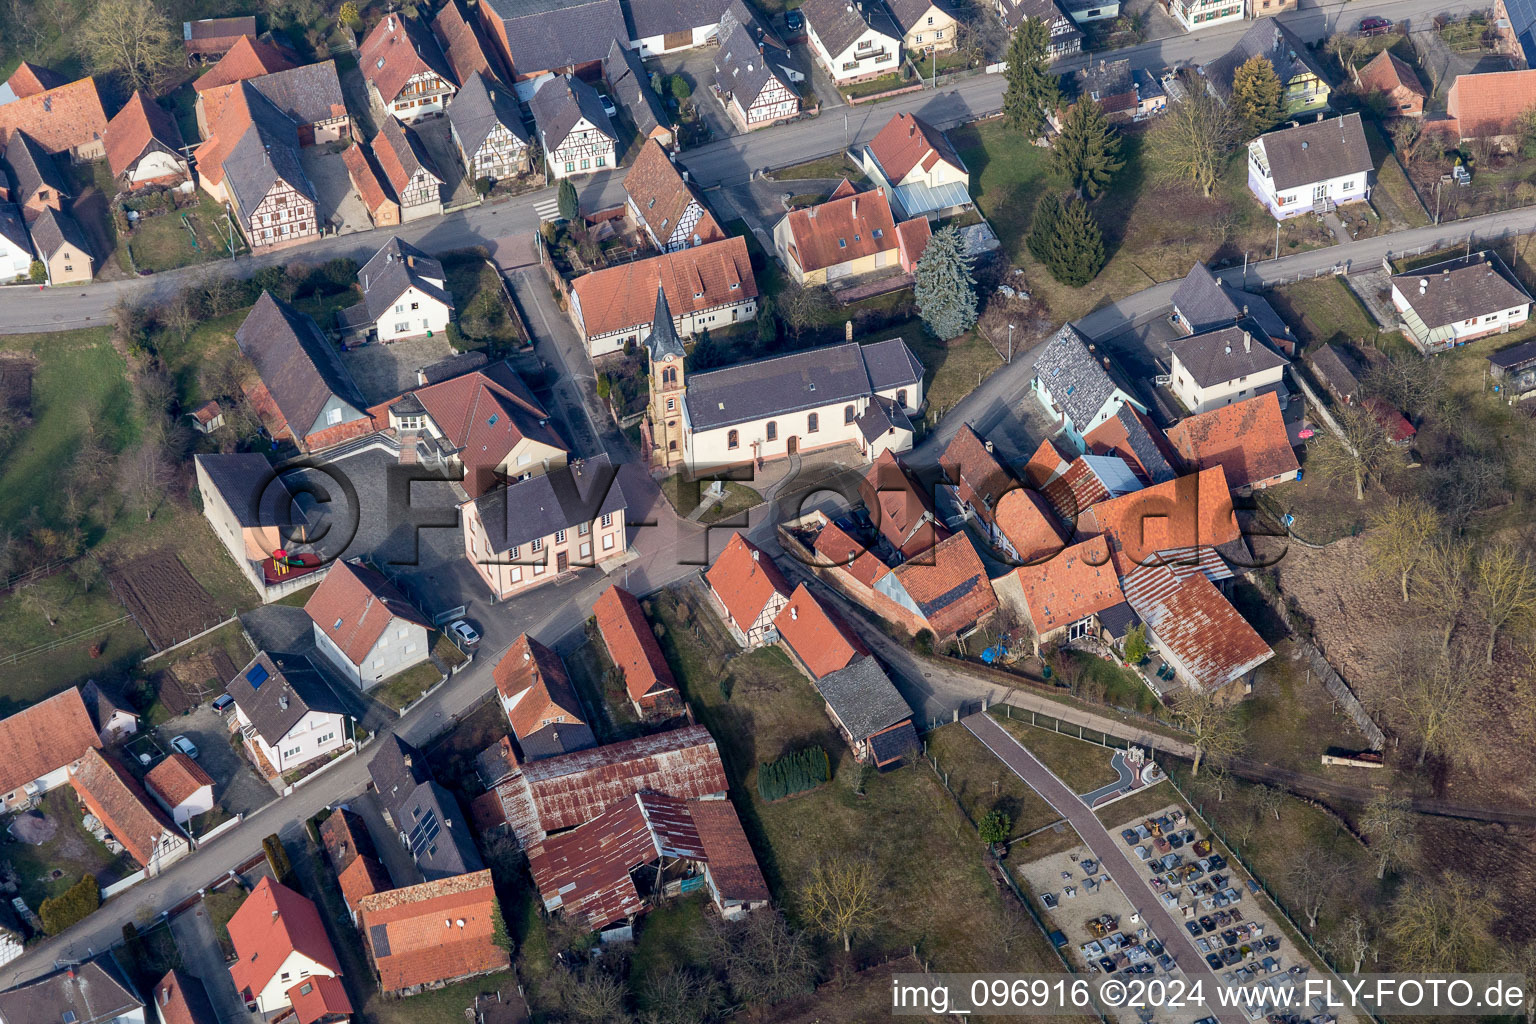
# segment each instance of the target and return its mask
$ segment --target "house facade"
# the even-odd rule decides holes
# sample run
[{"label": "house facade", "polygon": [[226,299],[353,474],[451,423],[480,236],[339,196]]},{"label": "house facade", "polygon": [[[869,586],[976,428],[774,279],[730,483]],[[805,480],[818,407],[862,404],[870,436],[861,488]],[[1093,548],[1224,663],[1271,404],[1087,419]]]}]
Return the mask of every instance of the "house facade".
[{"label": "house facade", "polygon": [[1409,117],[1422,117],[1427,92],[1412,68],[1388,50],[1383,50],[1363,66],[1350,69],[1357,90],[1364,95],[1380,95],[1388,116]]},{"label": "house facade", "polygon": [[777,642],[776,620],[789,601],[793,590],[770,556],[738,533],[733,533],[725,548],[702,577],[712,600],[712,606],[721,617],[733,637],[740,646],[749,649]]},{"label": "house facade", "polygon": [[951,12],[931,0],[888,0],[888,6],[897,26],[903,33],[902,44],[906,50],[919,53],[951,50],[955,48],[958,23]]},{"label": "house facade", "polygon": [[326,1005],[301,1015],[299,1019],[324,1020],[332,1013],[351,1014],[351,1008],[339,983],[340,965],[315,905],[309,899],[264,876],[230,919],[227,928],[236,955],[229,968],[235,988],[249,1009],[259,1012],[267,1019],[280,1019],[292,1006],[321,1001]]},{"label": "house facade", "polygon": [[448,113],[452,138],[471,179],[489,178],[493,181],[516,177],[530,171],[529,140],[514,93],[493,79],[488,81],[477,72],[471,72],[451,104]]},{"label": "house facade", "polygon": [[1278,221],[1306,213],[1328,211],[1344,203],[1368,200],[1371,190],[1371,177],[1374,167],[1358,112],[1341,117],[1324,120],[1265,134],[1249,143],[1248,188]]},{"label": "house facade", "polygon": [[329,568],[311,555],[312,565],[306,566],[278,562],[272,553],[287,549],[282,529],[291,521],[292,496],[265,457],[258,453],[200,453],[194,456],[194,470],[203,513],[215,535],[264,604],[315,583],[314,575]]},{"label": "house facade", "polygon": [[304,606],[311,620],[317,649],[350,681],[366,690],[388,678],[430,658],[431,623],[386,577],[373,568],[354,561],[334,564]]},{"label": "house facade", "polygon": [[897,267],[899,263],[899,245],[892,210],[884,187],[861,193],[845,180],[825,203],[789,212],[776,223],[773,234],[776,252],[789,273],[802,286],[825,285],[835,281]]},{"label": "house facade", "polygon": [[754,18],[738,19],[733,11],[728,10],[721,18],[719,29],[720,43],[715,56],[713,90],[724,106],[734,125],[744,132],[766,127],[797,115],[800,108],[799,96],[794,89],[787,49],[758,35],[759,29]]},{"label": "house facade", "polygon": [[264,291],[236,333],[237,346],[255,366],[260,382],[247,386],[247,394],[264,425],[274,437],[287,437],[304,452],[317,451],[372,432],[373,424],[357,385],[313,319]]},{"label": "house facade", "polygon": [[725,234],[698,194],[679,171],[660,144],[650,140],[644,144],[624,180],[627,208],[633,221],[643,229],[653,244],[663,253],[725,239]]},{"label": "house facade", "polygon": [[445,183],[425,146],[410,126],[391,119],[386,121],[371,144],[375,158],[393,190],[400,207],[402,223],[442,214],[442,190]]},{"label": "house facade", "polygon": [[1303,41],[1278,21],[1264,20],[1255,23],[1229,52],[1204,68],[1208,86],[1222,99],[1230,102],[1234,77],[1238,69],[1251,59],[1259,56],[1270,64],[1281,84],[1281,109],[1284,116],[1294,118],[1328,109],[1331,90],[1327,76]]},{"label": "house facade", "polygon": [[616,132],[595,91],[584,82],[570,75],[543,84],[530,103],[544,156],[546,174],[551,180],[595,171],[616,165]]},{"label": "house facade", "polygon": [[379,228],[397,226],[401,223],[401,213],[399,204],[383,183],[380,172],[375,168],[368,154],[368,146],[353,145],[346,148],[341,155],[348,172],[349,179],[365,206],[374,227]]},{"label": "house facade", "polygon": [[31,225],[31,235],[34,248],[46,269],[48,282],[53,285],[90,283],[94,276],[94,260],[85,233],[73,216],[45,207]]},{"label": "house facade", "polygon": [[1391,277],[1392,301],[1411,339],[1424,353],[1446,350],[1487,335],[1505,333],[1524,325],[1529,319],[1532,298],[1494,250],[1485,251]]},{"label": "house facade", "polygon": [[235,700],[232,722],[265,777],[284,773],[341,750],[351,741],[351,722],[323,679],[305,656],[273,655],[259,653],[227,684],[226,691]]},{"label": "house facade", "polygon": [[1172,390],[1190,412],[1201,413],[1247,399],[1263,391],[1281,387],[1288,360],[1268,346],[1250,322],[1246,322],[1182,339],[1172,346],[1171,364]]},{"label": "house facade", "polygon": [[146,877],[153,877],[191,852],[190,840],[148,797],[138,782],[120,765],[92,749],[70,769],[70,782],[86,812],[95,817],[127,855],[144,871]]},{"label": "house facade", "polygon": [[906,218],[935,217],[972,207],[968,189],[970,172],[943,132],[912,114],[896,114],[862,152],[862,162],[866,175],[885,188],[892,201],[894,211]]},{"label": "house facade", "polygon": [[338,312],[338,324],[344,331],[368,333],[384,343],[412,337],[427,337],[443,334],[454,313],[454,301],[446,286],[446,278],[441,263],[395,236],[386,244],[358,271],[357,280],[363,294],[363,301]]},{"label": "house facade", "polygon": [[389,14],[375,26],[358,48],[358,65],[372,97],[397,120],[408,122],[443,111],[457,90],[447,61],[431,31],[417,19],[399,14]]},{"label": "house facade", "polygon": [[187,823],[190,819],[213,809],[215,803],[213,793],[214,781],[196,762],[180,751],[175,751],[151,769],[144,779],[146,787],[178,826]]},{"label": "house facade", "polygon": [[809,0],[802,7],[811,52],[837,85],[849,85],[886,75],[899,69],[903,57],[901,32],[877,4],[857,5],[841,0]]},{"label": "house facade", "polygon": [[7,812],[31,808],[45,793],[68,783],[72,770],[90,751],[101,747],[100,738],[78,688],[71,688],[30,706],[0,721],[0,797]]},{"label": "house facade", "polygon": [[1084,33],[1077,27],[1075,22],[1055,0],[995,0],[996,9],[1004,24],[1012,31],[1025,19],[1032,19],[1043,22],[1047,26],[1049,34],[1047,53],[1051,60],[1058,60],[1081,52]]},{"label": "house facade", "polygon": [[1186,32],[1191,32],[1243,20],[1245,13],[1244,0],[1169,0],[1168,11]]},{"label": "house facade", "polygon": [[[596,740],[560,656],[525,633],[516,639],[493,669],[493,677],[501,707],[507,718],[514,739],[508,739],[505,749],[510,765],[596,746]],[[494,748],[498,757],[502,755],[502,748]]]},{"label": "house facade", "polygon": [[31,239],[19,207],[10,203],[0,203],[0,282],[8,283],[14,280],[24,280],[29,277],[32,261]]},{"label": "house facade", "polygon": [[1145,407],[1109,374],[1107,356],[1101,365],[1096,346],[1068,323],[1040,352],[1032,385],[1037,399],[1059,423],[1063,433],[1080,452],[1086,450],[1084,435],[1118,414],[1121,407],[1128,405],[1145,414]]},{"label": "house facade", "polygon": [[190,168],[182,150],[183,140],[174,118],[141,91],[136,91],[121,111],[109,122],[106,136],[107,158],[114,177],[127,191],[153,185],[174,186],[190,180]]}]

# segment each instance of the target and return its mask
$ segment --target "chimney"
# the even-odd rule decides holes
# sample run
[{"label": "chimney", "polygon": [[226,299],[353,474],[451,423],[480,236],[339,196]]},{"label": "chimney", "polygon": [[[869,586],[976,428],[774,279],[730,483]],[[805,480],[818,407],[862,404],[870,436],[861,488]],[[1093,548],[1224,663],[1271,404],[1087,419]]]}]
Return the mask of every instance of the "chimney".
[{"label": "chimney", "polygon": [[403,762],[406,768],[411,768],[413,765],[413,756],[409,753],[405,753],[403,756]]},{"label": "chimney", "polygon": [[171,988],[167,985],[161,988],[161,998],[160,1005],[163,1006],[168,1005]]},{"label": "chimney", "polygon": [[388,19],[388,31],[391,33],[395,32],[395,26],[394,17],[392,13]]},{"label": "chimney", "polygon": [[67,975],[70,980],[76,980],[76,972],[75,968],[72,964],[67,971]]},{"label": "chimney", "polygon": [[1449,269],[1442,269],[1442,278],[1448,278],[1449,273]]},{"label": "chimney", "polygon": [[752,554],[752,561],[757,564],[760,560],[760,550],[754,550]]},{"label": "chimney", "polygon": [[1251,333],[1245,330],[1243,336],[1244,349],[1245,353],[1251,353],[1252,349],[1251,340]]},{"label": "chimney", "polygon": [[1103,365],[1107,370],[1110,366],[1110,360],[1107,356],[1102,359]]},{"label": "chimney", "polygon": [[857,200],[856,196],[852,199],[851,208],[851,216],[856,219],[857,216]]},{"label": "chimney", "polygon": [[414,268],[414,255],[407,255],[406,259],[407,267]]},{"label": "chimney", "polygon": [[791,613],[791,617],[792,621],[798,620],[798,608],[793,606],[790,608]]},{"label": "chimney", "polygon": [[275,909],[271,911],[271,917],[272,921],[276,922],[279,918],[279,911]]}]

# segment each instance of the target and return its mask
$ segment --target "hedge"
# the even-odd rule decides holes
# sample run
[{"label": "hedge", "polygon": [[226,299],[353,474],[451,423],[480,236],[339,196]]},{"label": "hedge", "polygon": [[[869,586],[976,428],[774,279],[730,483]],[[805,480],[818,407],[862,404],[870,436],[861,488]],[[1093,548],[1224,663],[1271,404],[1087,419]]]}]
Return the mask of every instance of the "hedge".
[{"label": "hedge", "polygon": [[822,747],[813,746],[789,754],[773,762],[760,764],[757,777],[758,791],[763,799],[770,802],[804,791],[813,789],[829,780],[831,774],[828,756]]},{"label": "hedge", "polygon": [[57,935],[93,913],[100,906],[100,890],[94,875],[86,875],[59,896],[45,899],[40,905],[39,914],[45,931],[50,935]]}]

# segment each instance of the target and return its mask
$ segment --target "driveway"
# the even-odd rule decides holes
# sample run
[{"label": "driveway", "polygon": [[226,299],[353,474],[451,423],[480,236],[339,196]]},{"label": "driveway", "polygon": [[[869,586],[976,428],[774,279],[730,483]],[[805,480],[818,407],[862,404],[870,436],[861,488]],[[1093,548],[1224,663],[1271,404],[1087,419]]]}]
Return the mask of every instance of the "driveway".
[{"label": "driveway", "polygon": [[477,204],[479,200],[467,175],[451,136],[450,124],[445,114],[427,116],[411,124],[419,138],[427,149],[444,183],[441,191],[444,210],[454,210]]},{"label": "driveway", "polygon": [[309,659],[346,712],[371,733],[377,733],[381,727],[398,719],[397,714],[366,695],[361,689],[342,676],[316,647],[310,616],[301,608],[272,604],[253,609],[242,616],[242,624],[260,649],[305,656]]},{"label": "driveway", "polygon": [[186,970],[203,981],[220,1024],[258,1024],[262,1015],[248,1011],[231,978],[216,936],[214,925],[209,918],[203,903],[199,901],[193,907],[171,919],[170,926]]},{"label": "driveway", "polygon": [[681,74],[691,87],[692,102],[714,134],[716,140],[740,133],[735,128],[721,103],[715,96],[711,87],[714,80],[714,61],[719,47],[706,46],[658,56],[645,62],[647,72],[659,72],[664,80],[675,74]]},{"label": "driveway", "polygon": [[453,355],[453,350],[444,334],[435,337],[408,339],[385,344],[373,343],[349,349],[340,356],[369,405],[381,403],[417,386],[417,370]]},{"label": "driveway", "polygon": [[186,735],[198,749],[197,762],[214,781],[214,799],[229,812],[249,815],[274,800],[272,788],[255,772],[240,750],[231,744],[227,717],[218,715],[206,702],[187,715],[174,718],[155,731],[156,740],[168,751],[171,738],[177,735]]},{"label": "driveway", "polygon": [[317,219],[324,229],[332,233],[341,234],[371,230],[373,226],[365,205],[353,187],[345,164],[338,155],[343,147],[339,143],[310,146],[301,150],[301,163],[317,192]]}]

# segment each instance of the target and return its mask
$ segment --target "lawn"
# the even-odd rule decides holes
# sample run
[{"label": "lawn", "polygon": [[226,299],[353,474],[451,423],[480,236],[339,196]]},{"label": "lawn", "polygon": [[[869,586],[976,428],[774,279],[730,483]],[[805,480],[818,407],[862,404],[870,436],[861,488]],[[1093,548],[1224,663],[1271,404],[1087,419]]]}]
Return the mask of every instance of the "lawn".
[{"label": "lawn", "polygon": [[[141,219],[126,239],[134,265],[140,271],[159,272],[208,262],[227,256],[226,244],[214,225],[223,223],[226,215],[222,207],[205,192],[198,190],[199,203],[194,207]],[[196,236],[189,232],[184,216],[189,219]]]},{"label": "lawn", "polygon": [[498,271],[479,253],[459,253],[443,258],[443,263],[449,289],[454,297],[457,314],[457,327],[469,348],[484,347],[491,358],[527,344],[528,340],[514,317]]},{"label": "lawn", "polygon": [[1258,500],[1261,506],[1278,520],[1286,512],[1295,516],[1289,529],[1299,538],[1311,544],[1328,544],[1342,537],[1356,535],[1364,529],[1371,515],[1391,498],[1378,484],[1366,489],[1366,501],[1356,501],[1352,482],[1334,479],[1317,472],[1304,473],[1302,480],[1291,482],[1264,494]]},{"label": "lawn", "polygon": [[589,715],[588,723],[601,743],[610,743],[640,735],[644,731],[621,679],[612,671],[613,664],[596,629],[588,626],[588,641],[564,659],[567,672],[583,706],[595,714]]},{"label": "lawn", "polygon": [[[863,796],[855,793],[848,751],[834,733],[816,691],[777,648],[738,654],[712,613],[694,606],[698,594],[667,590],[648,602],[664,627],[661,643],[694,710],[718,741],[735,802],[769,886],[799,924],[796,886],[819,856],[869,856],[882,882],[882,899],[872,934],[855,940],[855,954],[861,959],[907,951],[912,947],[937,970],[1047,969],[1053,961],[1042,937],[1033,935],[1006,955],[987,935],[1004,910],[996,887],[987,875],[977,834],[930,771],[919,764],[863,778]],[[839,779],[796,798],[766,805],[755,792],[756,764],[811,744],[822,744],[838,767]]]},{"label": "lawn", "polygon": [[[1271,254],[1276,241],[1275,222],[1246,189],[1246,154],[1235,152],[1214,194],[1208,198],[1163,173],[1149,136],[1134,134],[1123,137],[1122,154],[1126,163],[1105,194],[1091,207],[1104,233],[1108,261],[1098,276],[1082,289],[1058,283],[1028,252],[1026,241],[1035,203],[1044,189],[1061,187],[1049,170],[1049,150],[1026,145],[997,118],[952,131],[949,136],[972,173],[972,195],[1002,241],[1008,257],[1027,273],[1029,290],[1049,307],[1055,320],[1070,320],[1158,282],[1183,277],[1194,263],[1227,260],[1241,261],[1245,252],[1261,258]],[[1292,252],[1332,243],[1317,217],[1299,217],[1281,225],[1280,251]]]},{"label": "lawn", "polygon": [[432,661],[428,659],[388,678],[371,691],[371,696],[397,712],[421,697],[424,692],[443,678],[443,674]]},{"label": "lawn", "polygon": [[993,809],[1000,809],[1013,820],[1009,838],[1018,838],[1058,820],[1060,815],[971,733],[961,724],[951,723],[926,734],[924,738],[928,755],[937,762],[935,770],[947,778],[948,787],[959,801],[973,823]]},{"label": "lawn", "polygon": [[1360,300],[1342,279],[1331,275],[1276,288],[1268,293],[1269,299],[1297,335],[1305,351],[1331,343],[1373,341],[1381,333],[1380,328]]},{"label": "lawn", "polygon": [[840,90],[843,96],[850,100],[892,91],[914,83],[898,72],[893,72],[865,82],[861,82],[844,87]]},{"label": "lawn", "polygon": [[[759,492],[739,481],[724,481],[725,491],[723,500],[715,503],[699,520],[702,524],[709,525],[740,516],[743,512],[761,503],[763,499]],[[712,482],[705,480],[685,480],[683,473],[679,472],[664,479],[660,485],[663,493],[680,516],[687,517],[699,506]]]},{"label": "lawn", "polygon": [[995,707],[988,712],[1076,794],[1087,793],[1116,780],[1118,776],[1111,766],[1113,751],[1094,742],[1035,726],[1022,718],[1010,718]]},{"label": "lawn", "polygon": [[[1374,119],[1364,118],[1363,123],[1372,158],[1377,170],[1373,201],[1379,206],[1389,208],[1398,227],[1419,227],[1428,225],[1432,220],[1394,155],[1389,144]],[[1387,201],[1381,202],[1384,195]]]},{"label": "lawn", "polygon": [[138,870],[125,855],[116,855],[84,828],[79,805],[71,788],[61,788],[44,795],[39,808],[43,816],[58,826],[52,838],[36,846],[14,839],[7,831],[0,846],[0,857],[14,869],[18,882],[18,895],[36,912],[44,899],[59,895],[86,875],[94,875],[99,885],[104,886]]},{"label": "lawn", "polygon": [[971,392],[983,380],[1002,365],[1003,361],[991,344],[977,330],[947,341],[937,338],[919,323],[899,332],[925,367],[926,396],[931,418],[937,418]]},{"label": "lawn", "polygon": [[863,172],[848,160],[846,155],[839,153],[775,170],[770,175],[773,180],[782,181],[849,178],[853,183],[857,184],[864,180]]}]

